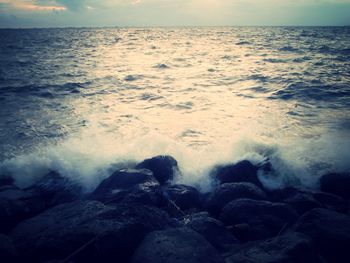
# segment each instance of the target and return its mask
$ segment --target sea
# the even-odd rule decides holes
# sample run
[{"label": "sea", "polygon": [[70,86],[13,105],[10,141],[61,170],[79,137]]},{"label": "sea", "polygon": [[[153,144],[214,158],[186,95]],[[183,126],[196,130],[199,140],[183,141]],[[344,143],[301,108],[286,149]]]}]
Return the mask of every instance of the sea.
[{"label": "sea", "polygon": [[211,188],[210,170],[216,166],[249,159],[253,164],[270,163],[272,170],[258,174],[266,187],[275,188],[291,185],[310,188],[317,187],[318,178],[327,172],[350,172],[350,27],[163,27],[157,28],[74,28],[40,29],[0,29],[0,175],[11,175],[20,187],[28,187],[51,169],[82,184],[87,192],[93,189],[114,170],[130,167],[143,159],[158,155],[172,155],[177,161],[182,173],[176,181],[196,186],[205,191]]}]

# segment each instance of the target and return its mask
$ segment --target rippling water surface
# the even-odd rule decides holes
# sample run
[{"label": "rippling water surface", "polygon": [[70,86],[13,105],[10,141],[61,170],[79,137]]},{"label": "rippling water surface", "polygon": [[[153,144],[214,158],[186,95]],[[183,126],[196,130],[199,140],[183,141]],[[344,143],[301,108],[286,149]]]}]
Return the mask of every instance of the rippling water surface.
[{"label": "rippling water surface", "polygon": [[13,174],[20,183],[25,185],[50,168],[83,181],[91,189],[113,167],[159,154],[171,154],[177,159],[184,173],[183,182],[205,185],[205,174],[213,165],[246,158],[256,162],[270,160],[281,183],[295,182],[310,185],[317,176],[328,171],[350,170],[350,27],[314,28],[279,28],[230,27],[224,28],[137,28],[0,30],[0,120],[0,172]]}]

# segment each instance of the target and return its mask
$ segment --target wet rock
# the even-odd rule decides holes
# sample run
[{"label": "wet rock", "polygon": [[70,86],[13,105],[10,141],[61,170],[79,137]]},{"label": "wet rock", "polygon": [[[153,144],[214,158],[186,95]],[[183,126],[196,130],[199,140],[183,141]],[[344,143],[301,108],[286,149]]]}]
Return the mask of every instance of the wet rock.
[{"label": "wet rock", "polygon": [[330,173],[325,175],[320,178],[320,187],[321,191],[331,193],[342,197],[346,199],[350,199],[350,190],[349,192],[350,186],[350,174],[346,173]]},{"label": "wet rock", "polygon": [[282,200],[284,201],[283,202],[288,204],[292,207],[300,214],[302,214],[312,209],[316,208],[320,208],[322,205],[315,199],[311,193],[301,192],[299,192]]},{"label": "wet rock", "polygon": [[227,229],[221,222],[209,216],[208,212],[202,212],[200,213],[192,214],[189,218],[186,225],[194,230],[200,234],[213,246],[219,251],[225,251],[229,249],[233,244],[238,244],[240,243]]},{"label": "wet rock", "polygon": [[155,177],[161,185],[163,185],[169,182],[174,179],[174,178],[179,172],[177,162],[173,157],[169,156],[157,156],[152,158],[143,161],[136,166],[136,169],[147,169],[152,171]]},{"label": "wet rock", "polygon": [[293,196],[299,193],[300,191],[300,190],[294,187],[285,187],[287,188],[283,188],[271,190],[267,190],[267,194],[270,200],[274,202],[281,202],[285,199]]},{"label": "wet rock", "polygon": [[201,204],[200,195],[199,191],[195,188],[193,187],[180,184],[175,184],[177,185],[173,185],[165,186],[164,189],[165,195],[173,202],[182,210],[185,210],[193,208],[199,208]]},{"label": "wet rock", "polygon": [[0,187],[8,185],[13,185],[14,183],[14,179],[12,177],[4,175],[0,175]]},{"label": "wet rock", "polygon": [[204,262],[209,263],[224,263],[224,261],[220,254],[198,233],[188,228],[176,228],[163,231],[155,231],[146,236],[146,237],[136,251],[131,261],[133,263],[161,263],[165,262],[170,263],[200,263]]},{"label": "wet rock", "polygon": [[[297,219],[298,215],[289,205],[282,203],[274,203],[266,201],[247,199],[237,199],[227,204],[223,209],[220,215],[220,219],[225,225],[229,225],[233,227],[233,232],[237,238],[243,241],[262,239],[271,237],[276,235],[286,227],[291,224]],[[242,224],[246,227],[241,228]]]},{"label": "wet rock", "polygon": [[249,242],[232,250],[225,259],[227,263],[313,263],[320,262],[316,253],[314,252],[311,239],[302,234],[290,232],[273,238],[261,241]]},{"label": "wet rock", "polygon": [[78,185],[73,183],[68,179],[55,172],[50,172],[31,187],[24,189],[20,189],[13,185],[2,186],[0,190],[0,232],[7,233],[16,225],[23,220],[36,215],[48,208],[59,204],[72,201],[81,198],[81,189]]},{"label": "wet rock", "polygon": [[205,203],[205,209],[214,215],[218,215],[223,207],[232,200],[237,199],[244,198],[260,200],[266,200],[266,194],[258,187],[254,184],[246,182],[242,182],[238,183],[226,183],[219,186],[211,193]]},{"label": "wet rock", "polygon": [[13,245],[12,241],[8,236],[1,234],[0,235],[0,258],[1,262],[17,262],[17,257],[14,245]]},{"label": "wet rock", "polygon": [[42,178],[32,186],[25,190],[34,192],[38,195],[44,200],[46,201],[46,206],[49,207],[68,202],[72,202],[82,197],[82,188],[78,184],[73,182],[68,178],[61,175],[57,172],[51,171]]},{"label": "wet rock", "polygon": [[324,208],[336,211],[336,212],[345,213],[347,212],[347,205],[346,201],[342,198],[336,195],[328,193],[320,192],[315,192],[317,193],[313,193],[314,198],[320,203],[321,203]]},{"label": "wet rock", "polygon": [[341,263],[350,262],[350,256],[349,252],[350,244],[350,217],[327,209],[317,208],[305,213],[303,216],[299,218],[294,227],[297,232],[303,233],[311,237],[319,253],[325,258],[327,262]]},{"label": "wet rock", "polygon": [[28,191],[25,191],[16,186],[12,185],[7,185],[9,186],[5,186],[1,187],[0,192],[0,199],[13,200],[24,199],[30,197],[28,196],[32,196],[32,193]]},{"label": "wet rock", "polygon": [[168,200],[164,194],[163,189],[158,185],[153,185],[141,184],[134,187],[130,190],[122,191],[118,197],[118,198],[114,199],[112,203],[119,203],[127,205],[148,205],[162,208],[168,205]]},{"label": "wet rock", "polygon": [[166,213],[158,209],[145,206],[128,206],[122,205],[112,206],[108,206],[96,201],[77,201],[56,206],[35,217],[28,219],[21,223],[13,230],[11,234],[20,256],[28,262],[41,262],[47,260],[71,260],[75,262],[115,262],[116,258],[120,262],[127,262],[137,246],[146,234],[151,231],[165,228],[169,226],[173,223]]},{"label": "wet rock", "polygon": [[288,204],[296,210],[300,215],[312,209],[322,207],[322,204],[315,199],[312,193],[313,192],[308,192],[303,190],[291,187],[286,187],[288,188],[279,189],[267,192],[270,199],[271,200],[275,202],[283,202]]},{"label": "wet rock", "polygon": [[154,177],[152,172],[148,170],[144,169],[134,170],[136,169],[126,169],[124,170],[116,171],[109,177],[102,181],[98,187],[92,192],[89,198],[105,202],[109,202],[114,200],[118,200],[125,195],[126,191],[129,191],[133,188],[137,186],[141,186],[145,188],[159,185]]},{"label": "wet rock", "polygon": [[262,185],[257,176],[257,167],[255,166],[250,162],[246,160],[234,164],[223,166],[219,166],[214,169],[212,173],[212,176],[216,179],[222,184],[224,183],[243,182],[249,182],[254,184],[260,187],[262,187]]},{"label": "wet rock", "polygon": [[25,219],[35,215],[43,211],[46,207],[46,201],[37,194],[30,191],[26,191],[22,190],[15,186],[7,186],[5,189],[4,186],[0,192],[0,233],[7,233],[20,222]]},{"label": "wet rock", "polygon": [[236,224],[243,223],[249,221],[253,217],[261,215],[269,215],[277,217],[287,222],[293,222],[297,218],[297,214],[291,207],[286,204],[280,203],[274,203],[267,201],[248,199],[238,199],[229,203],[224,207],[222,212],[220,216],[223,222],[227,222],[229,224]]}]

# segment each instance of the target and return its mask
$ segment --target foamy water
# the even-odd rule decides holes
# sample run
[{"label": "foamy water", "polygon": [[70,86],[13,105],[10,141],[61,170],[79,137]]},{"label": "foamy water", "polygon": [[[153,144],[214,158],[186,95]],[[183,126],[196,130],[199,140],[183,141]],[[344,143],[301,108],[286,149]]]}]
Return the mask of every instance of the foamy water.
[{"label": "foamy water", "polygon": [[269,160],[275,169],[273,181],[261,175],[262,181],[272,187],[288,184],[314,185],[319,175],[329,171],[350,171],[350,28],[240,28],[148,28],[17,30],[1,30],[0,99],[1,106],[0,141],[1,173],[13,175],[21,186],[28,185],[50,169],[54,169],[83,183],[89,191],[112,170],[157,154],[170,154],[178,160],[183,176],[179,181],[200,186],[205,189],[211,185],[207,175],[213,165],[247,159],[255,163]]}]

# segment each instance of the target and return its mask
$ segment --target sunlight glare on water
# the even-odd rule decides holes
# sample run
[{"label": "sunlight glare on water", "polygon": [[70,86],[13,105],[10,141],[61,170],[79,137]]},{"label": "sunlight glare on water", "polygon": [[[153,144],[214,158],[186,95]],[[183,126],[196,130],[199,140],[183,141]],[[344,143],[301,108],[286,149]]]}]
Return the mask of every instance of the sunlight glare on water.
[{"label": "sunlight glare on water", "polygon": [[[308,176],[317,170],[321,172],[328,170],[347,169],[344,161],[349,155],[346,149],[349,143],[349,74],[350,70],[348,46],[350,34],[348,29],[306,28],[160,28],[80,29],[52,30],[49,38],[43,31],[34,36],[30,30],[21,33],[32,41],[20,45],[11,63],[21,63],[22,79],[14,79],[11,66],[1,70],[5,82],[1,84],[4,109],[2,117],[5,121],[0,134],[5,169],[12,170],[10,163],[17,162],[16,155],[45,155],[46,161],[40,159],[39,163],[49,167],[77,173],[83,162],[87,173],[95,174],[99,170],[121,160],[138,160],[158,154],[171,154],[177,159],[185,172],[192,175],[185,180],[193,181],[193,175],[200,176],[203,171],[214,164],[248,158],[258,161],[268,157],[288,173],[304,173]],[[19,98],[13,97],[16,92],[27,92],[25,97]],[[37,43],[45,38],[47,43]]]}]

